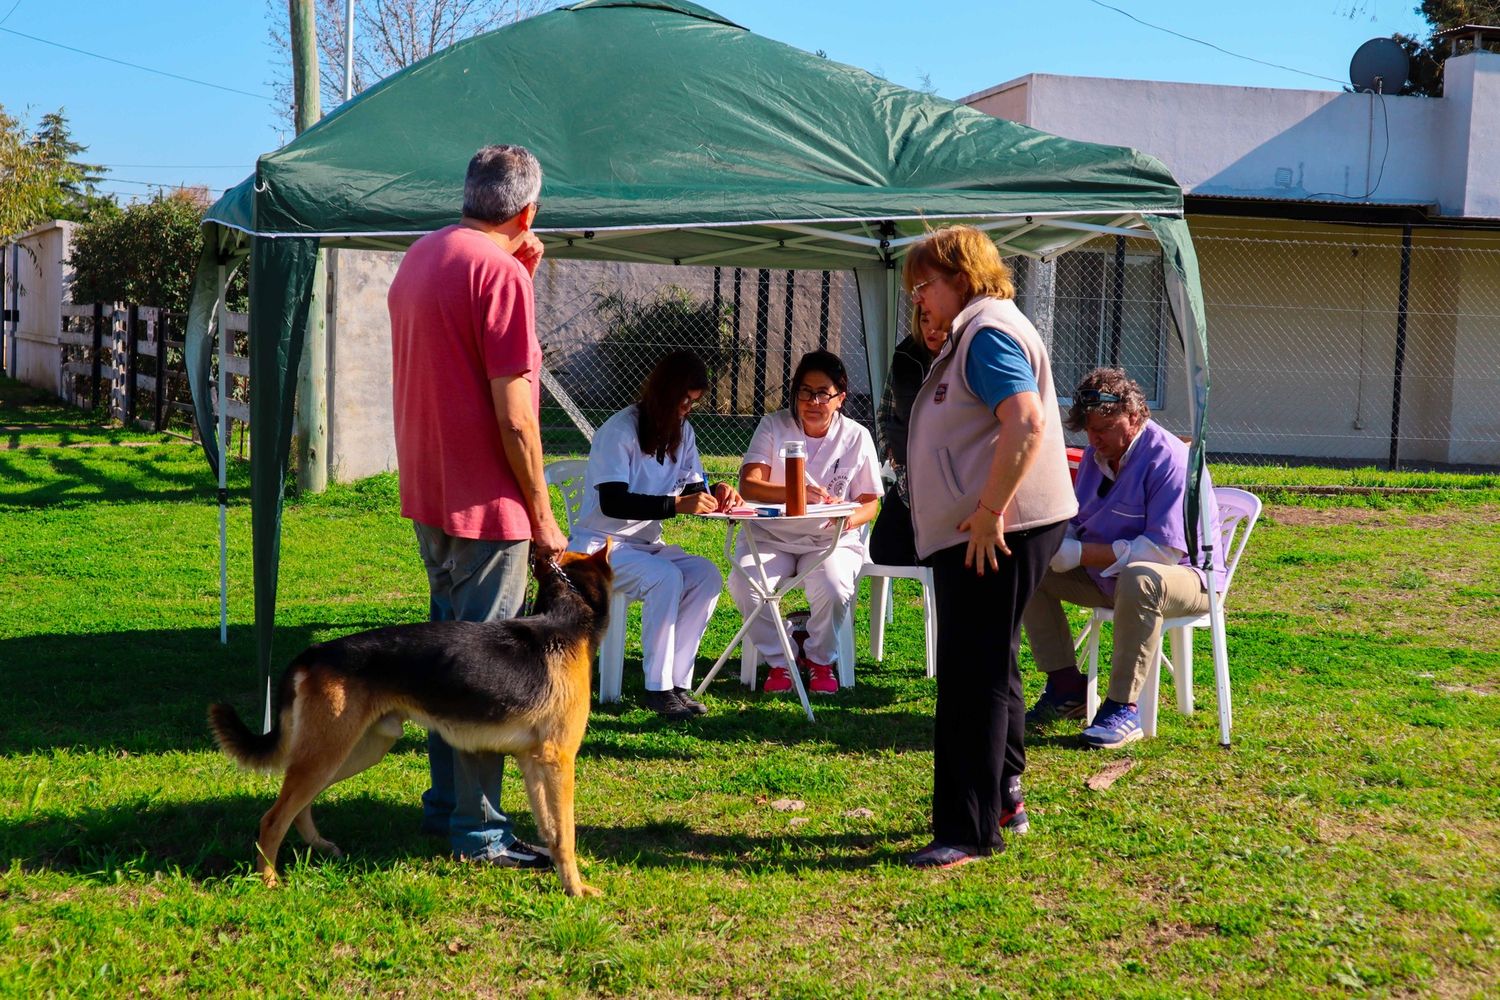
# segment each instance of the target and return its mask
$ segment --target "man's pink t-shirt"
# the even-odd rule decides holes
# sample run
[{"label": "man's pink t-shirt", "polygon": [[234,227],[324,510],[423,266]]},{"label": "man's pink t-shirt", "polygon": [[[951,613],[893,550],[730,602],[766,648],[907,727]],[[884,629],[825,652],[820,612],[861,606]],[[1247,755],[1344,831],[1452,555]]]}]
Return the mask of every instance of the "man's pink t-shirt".
[{"label": "man's pink t-shirt", "polygon": [[456,224],[421,238],[409,248],[387,293],[392,328],[394,417],[402,515],[456,537],[502,540],[530,539],[533,530],[518,484],[506,458],[492,401],[490,379],[523,375],[530,383],[533,415],[539,413],[541,352],[534,330],[533,283],[524,266],[485,234]]}]

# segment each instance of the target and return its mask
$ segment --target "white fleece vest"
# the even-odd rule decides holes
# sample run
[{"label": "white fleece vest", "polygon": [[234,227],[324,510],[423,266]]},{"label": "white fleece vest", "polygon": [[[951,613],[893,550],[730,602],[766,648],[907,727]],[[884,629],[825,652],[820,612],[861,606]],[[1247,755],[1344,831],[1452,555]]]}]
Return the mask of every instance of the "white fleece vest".
[{"label": "white fleece vest", "polygon": [[992,461],[1001,426],[992,409],[971,390],[965,370],[968,349],[976,332],[993,328],[1015,339],[1029,362],[1037,384],[1046,423],[1036,459],[1004,514],[1007,533],[1068,520],[1078,511],[1067,464],[1063,431],[1046,349],[1035,329],[1011,300],[977,296],[955,317],[954,334],[933,364],[918,393],[912,411],[908,447],[911,512],[919,557],[965,542],[969,536],[956,527],[975,510]]}]

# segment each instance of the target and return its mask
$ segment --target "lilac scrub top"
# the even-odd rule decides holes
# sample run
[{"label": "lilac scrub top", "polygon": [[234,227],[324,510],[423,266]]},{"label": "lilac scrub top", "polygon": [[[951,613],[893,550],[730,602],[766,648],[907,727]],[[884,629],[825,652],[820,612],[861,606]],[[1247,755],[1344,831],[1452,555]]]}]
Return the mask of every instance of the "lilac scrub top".
[{"label": "lilac scrub top", "polygon": [[[1072,521],[1080,541],[1108,544],[1121,539],[1130,540],[1143,535],[1157,545],[1187,552],[1184,517],[1188,445],[1149,419],[1125,456],[1115,482],[1101,498],[1098,490],[1105,477],[1092,446],[1085,449],[1074,488],[1080,510]],[[1217,542],[1220,527],[1216,508],[1212,505],[1211,537],[1216,540],[1213,554],[1217,589],[1223,591],[1223,555]],[[1089,574],[1104,595],[1114,596],[1116,577],[1102,577],[1100,568],[1086,567]],[[1213,490],[1206,466],[1202,478],[1202,489]],[[1206,576],[1200,568],[1192,568],[1206,586]],[[1191,565],[1186,554],[1178,564]]]}]

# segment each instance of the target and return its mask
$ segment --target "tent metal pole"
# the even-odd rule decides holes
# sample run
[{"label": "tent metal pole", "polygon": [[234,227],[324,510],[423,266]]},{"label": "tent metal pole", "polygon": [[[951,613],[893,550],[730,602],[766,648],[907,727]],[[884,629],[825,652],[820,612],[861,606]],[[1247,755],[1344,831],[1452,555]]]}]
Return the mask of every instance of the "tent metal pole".
[{"label": "tent metal pole", "polygon": [[230,375],[228,365],[230,333],[227,328],[226,284],[226,267],[221,261],[218,268],[217,283],[216,324],[219,341],[218,398],[218,432],[219,446],[218,479],[220,578],[220,645],[227,645],[227,466],[228,412]]}]

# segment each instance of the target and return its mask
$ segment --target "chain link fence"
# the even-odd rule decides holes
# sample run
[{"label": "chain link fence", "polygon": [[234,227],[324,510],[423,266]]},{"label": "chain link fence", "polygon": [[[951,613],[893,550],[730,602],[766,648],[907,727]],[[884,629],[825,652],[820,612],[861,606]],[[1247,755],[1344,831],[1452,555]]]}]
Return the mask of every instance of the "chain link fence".
[{"label": "chain link fence", "polygon": [[[1209,223],[1194,226],[1210,332],[1210,460],[1220,462],[1492,470],[1500,464],[1500,239],[1418,230],[1405,250],[1401,229],[1324,228],[1268,231]],[[822,346],[841,354],[852,379],[844,413],[871,428],[878,401],[871,394],[857,286],[850,271],[794,271],[549,261],[538,282],[539,337],[560,392],[543,399],[548,453],[585,453],[588,445],[560,399],[595,426],[632,401],[654,361],[669,350],[693,349],[709,364],[712,385],[692,418],[701,450],[715,471],[733,471],[761,414],[786,406],[789,377],[802,353]],[[1049,343],[1056,390],[1065,406],[1078,379],[1097,364],[1120,364],[1142,385],[1159,423],[1180,435],[1191,431],[1182,354],[1162,292],[1162,260],[1154,241],[1105,237],[1050,262],[1012,257],[1019,304]],[[911,331],[911,309],[902,297],[896,341]]]},{"label": "chain link fence", "polygon": [[538,333],[547,366],[561,393],[545,393],[543,407],[544,444],[549,454],[586,453],[588,444],[573,422],[575,412],[594,427],[636,399],[642,382],[658,358],[675,349],[693,349],[710,367],[710,386],[691,419],[705,463],[719,473],[735,470],[761,416],[787,406],[790,376],[803,353],[824,347],[843,359],[851,379],[843,412],[871,427],[877,401],[872,399],[857,287],[852,273],[703,267],[679,267],[575,261],[546,262],[537,282]]}]

